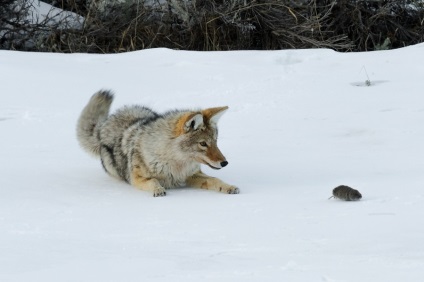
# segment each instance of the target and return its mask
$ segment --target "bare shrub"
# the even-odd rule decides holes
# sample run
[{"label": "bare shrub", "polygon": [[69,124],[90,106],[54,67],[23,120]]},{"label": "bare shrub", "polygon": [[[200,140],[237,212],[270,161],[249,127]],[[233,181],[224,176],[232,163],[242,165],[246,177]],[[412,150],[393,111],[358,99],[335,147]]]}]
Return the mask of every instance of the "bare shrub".
[{"label": "bare shrub", "polygon": [[77,15],[64,11],[55,9],[51,9],[45,14],[41,15],[37,12],[39,8],[39,2],[34,0],[20,0],[8,1],[8,6],[2,6],[3,10],[0,10],[1,19],[0,26],[0,48],[12,50],[37,51],[52,51],[61,52],[61,46],[58,46],[54,43],[49,45],[44,44],[50,38],[65,31],[71,31],[74,29],[79,29],[81,24],[81,18]]},{"label": "bare shrub", "polygon": [[291,7],[278,0],[258,1],[233,0],[227,1],[210,1],[200,0],[189,2],[182,0],[171,0],[164,4],[160,4],[147,6],[143,4],[135,3],[116,5],[108,8],[105,14],[96,14],[92,12],[87,24],[87,29],[85,34],[94,45],[99,47],[104,52],[117,52],[156,47],[165,47],[177,49],[196,50],[232,50],[255,49],[272,49],[324,47],[339,50],[346,50],[354,47],[346,36],[322,31],[318,28],[329,14],[309,16],[305,9],[308,5]]},{"label": "bare shrub", "polygon": [[386,48],[397,48],[422,42],[424,41],[424,5],[422,1],[392,0],[373,1],[347,0],[336,1],[332,0],[323,0],[319,1],[314,1],[316,5],[317,13],[327,13],[329,5],[334,5],[331,12],[331,16],[324,21],[324,26],[326,30],[330,30],[336,34],[344,34],[349,37],[355,46],[354,51],[363,51],[380,49],[386,41]]},{"label": "bare shrub", "polygon": [[[85,52],[108,53],[123,52],[158,47],[189,50],[269,50],[293,48],[328,48],[340,51],[361,51],[400,47],[424,41],[424,8],[421,1],[373,0],[305,0],[301,1],[279,0],[167,0],[148,0],[108,1],[101,2],[101,10],[95,5],[88,5],[85,0],[46,0],[57,7],[75,12],[85,18],[82,25],[73,25],[68,13],[61,17],[53,13],[41,21],[29,22],[23,15],[28,12],[28,4],[20,7],[19,13],[1,22],[0,43],[2,49],[13,49],[64,52]],[[12,6],[18,2],[5,0]]]}]

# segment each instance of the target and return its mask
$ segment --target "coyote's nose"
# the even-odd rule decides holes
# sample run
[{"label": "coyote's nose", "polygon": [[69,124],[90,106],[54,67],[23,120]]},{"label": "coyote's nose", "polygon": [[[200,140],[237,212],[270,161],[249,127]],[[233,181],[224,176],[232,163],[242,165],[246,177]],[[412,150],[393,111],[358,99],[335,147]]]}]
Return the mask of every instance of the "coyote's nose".
[{"label": "coyote's nose", "polygon": [[226,167],[224,166],[228,165],[228,162],[226,161],[224,161],[220,163],[221,167]]}]

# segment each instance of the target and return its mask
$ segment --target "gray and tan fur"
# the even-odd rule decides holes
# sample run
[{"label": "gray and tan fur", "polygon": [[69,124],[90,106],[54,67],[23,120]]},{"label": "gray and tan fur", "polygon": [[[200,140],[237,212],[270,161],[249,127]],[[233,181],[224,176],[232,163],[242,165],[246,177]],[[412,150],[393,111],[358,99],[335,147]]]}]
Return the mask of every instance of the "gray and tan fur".
[{"label": "gray and tan fur", "polygon": [[165,189],[187,185],[187,186],[219,191],[230,194],[239,194],[239,189],[216,178],[208,176],[201,171],[200,164],[205,164],[215,169],[219,169],[229,164],[217,146],[217,121],[229,107],[211,108],[197,111],[179,110],[170,111],[163,114],[159,114],[144,106],[125,106],[109,116],[109,111],[114,95],[109,91],[102,90],[93,95],[79,117],[77,128],[77,135],[80,145],[89,152],[99,157],[106,172],[115,177],[123,180],[140,189],[152,192],[154,197],[167,195]]},{"label": "gray and tan fur", "polygon": [[340,185],[333,189],[333,190],[332,194],[334,195],[329,198],[335,198],[347,201],[353,201],[360,200],[362,197],[361,193],[357,190],[345,185]]}]

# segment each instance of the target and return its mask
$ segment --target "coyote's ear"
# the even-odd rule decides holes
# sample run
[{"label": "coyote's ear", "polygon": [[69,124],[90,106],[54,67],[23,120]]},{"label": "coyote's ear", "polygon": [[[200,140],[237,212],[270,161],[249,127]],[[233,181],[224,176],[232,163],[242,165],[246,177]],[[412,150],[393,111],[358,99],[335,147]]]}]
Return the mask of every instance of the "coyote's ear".
[{"label": "coyote's ear", "polygon": [[177,123],[175,128],[175,132],[174,132],[176,136],[179,136],[192,130],[196,130],[201,126],[203,125],[203,117],[201,113],[188,113],[184,115],[177,121]]},{"label": "coyote's ear", "polygon": [[206,109],[202,111],[202,113],[206,120],[208,120],[211,125],[216,125],[221,116],[223,115],[228,108],[228,106],[224,106],[226,107],[219,107]]},{"label": "coyote's ear", "polygon": [[196,130],[200,127],[199,126],[203,125],[203,118],[202,114],[198,113],[196,114],[190,118],[185,122],[185,128],[184,128],[186,132],[190,131],[191,130]]}]

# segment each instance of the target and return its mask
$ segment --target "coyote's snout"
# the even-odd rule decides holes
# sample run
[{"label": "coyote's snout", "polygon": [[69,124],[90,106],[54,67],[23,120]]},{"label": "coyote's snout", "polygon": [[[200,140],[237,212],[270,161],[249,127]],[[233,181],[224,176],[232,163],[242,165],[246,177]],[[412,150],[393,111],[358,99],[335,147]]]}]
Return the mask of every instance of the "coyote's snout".
[{"label": "coyote's snout", "polygon": [[215,143],[209,146],[205,145],[206,146],[207,146],[204,159],[199,159],[199,162],[209,166],[210,167],[214,169],[220,169],[228,165],[228,162],[222,154]]},{"label": "coyote's snout", "polygon": [[228,162],[219,149],[217,143],[218,132],[217,127],[217,122],[228,107],[219,107],[196,111],[175,110],[159,114],[146,107],[138,106],[125,106],[109,116],[109,111],[114,95],[109,91],[99,91],[93,96],[82,112],[78,121],[77,132],[78,139],[82,147],[100,158],[104,169],[111,175],[121,179],[143,190],[151,191],[154,196],[162,196],[166,195],[165,189],[185,185],[218,191],[230,194],[236,194],[240,192],[237,187],[227,184],[217,178],[210,177],[201,172],[200,164],[204,164],[214,169],[220,169],[228,165]]}]

